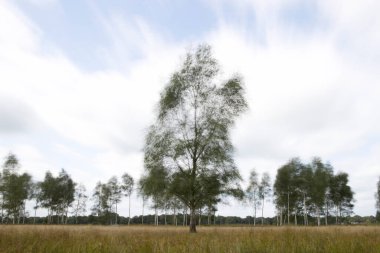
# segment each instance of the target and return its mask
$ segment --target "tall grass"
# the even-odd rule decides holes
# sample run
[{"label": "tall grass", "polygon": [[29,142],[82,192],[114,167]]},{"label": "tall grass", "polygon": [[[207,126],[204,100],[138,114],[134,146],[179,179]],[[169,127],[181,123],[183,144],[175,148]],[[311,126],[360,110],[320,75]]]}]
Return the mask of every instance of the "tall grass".
[{"label": "tall grass", "polygon": [[97,226],[82,226],[26,225],[20,226],[2,225],[0,229],[0,252],[83,252],[206,252],[279,252],[283,253],[292,252],[306,253],[311,252],[347,253],[352,252],[380,252],[380,227],[373,226],[343,227],[258,227],[254,228],[246,227],[200,227],[197,234],[189,234],[187,228],[179,227],[119,226],[115,227]]}]

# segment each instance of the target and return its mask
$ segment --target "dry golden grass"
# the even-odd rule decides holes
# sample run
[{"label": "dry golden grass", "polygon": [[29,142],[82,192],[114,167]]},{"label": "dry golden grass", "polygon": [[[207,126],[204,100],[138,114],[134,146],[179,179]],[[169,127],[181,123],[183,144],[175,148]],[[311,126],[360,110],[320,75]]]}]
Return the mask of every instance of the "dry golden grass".
[{"label": "dry golden grass", "polygon": [[83,226],[25,225],[21,226],[3,225],[0,229],[0,252],[82,252],[174,252],[279,252],[283,253],[292,252],[306,253],[311,252],[339,252],[343,253],[356,252],[380,252],[380,227],[375,226],[335,227],[260,227],[253,228],[249,227],[198,227],[198,234],[188,234],[188,228],[183,227],[119,226]]}]

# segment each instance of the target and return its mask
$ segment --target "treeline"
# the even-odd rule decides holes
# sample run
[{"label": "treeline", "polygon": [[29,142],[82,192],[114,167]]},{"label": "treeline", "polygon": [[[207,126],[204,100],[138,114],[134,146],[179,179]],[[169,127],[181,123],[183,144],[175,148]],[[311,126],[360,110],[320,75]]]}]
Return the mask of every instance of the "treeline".
[{"label": "treeline", "polygon": [[[86,189],[84,185],[75,183],[69,174],[63,169],[59,172],[58,176],[54,176],[50,171],[47,171],[43,181],[37,182],[33,181],[31,175],[27,173],[19,173],[20,165],[18,159],[14,154],[11,153],[5,157],[2,171],[0,174],[0,195],[1,223],[10,223],[14,224],[27,223],[40,223],[42,219],[37,217],[36,213],[38,208],[45,208],[47,211],[47,217],[43,219],[43,223],[52,224],[67,224],[70,216],[78,224],[78,217],[86,213],[87,210],[86,205],[89,197],[86,193]],[[92,200],[94,204],[91,209],[92,213],[100,217],[99,220],[107,218],[108,224],[112,223],[110,214],[115,213],[115,223],[117,223],[117,206],[123,196],[130,197],[133,189],[133,178],[126,173],[121,176],[122,182],[119,183],[118,177],[113,177],[106,183],[98,182],[92,196]],[[26,210],[26,201],[29,200],[33,202],[34,215],[32,219],[28,218],[32,215]]]},{"label": "treeline", "polygon": [[[148,181],[143,176],[139,181],[136,188],[133,178],[125,172],[120,178],[113,176],[106,182],[97,182],[91,197],[87,196],[86,189],[82,184],[76,184],[63,168],[56,177],[48,170],[42,182],[34,182],[28,173],[19,173],[20,165],[16,156],[10,153],[5,159],[0,177],[0,191],[1,223],[72,224],[150,224],[185,225],[189,224],[189,210],[180,200],[172,196],[153,194],[155,192],[161,192],[158,188],[164,186]],[[256,218],[264,225],[280,225],[289,224],[320,225],[323,218],[324,224],[361,223],[371,223],[375,220],[380,221],[380,214],[365,218],[358,216],[350,217],[353,208],[354,194],[348,183],[348,174],[342,172],[334,173],[334,169],[329,163],[325,163],[319,158],[314,158],[309,164],[304,164],[298,158],[294,158],[278,169],[273,187],[268,173],[264,173],[260,180],[255,170],[251,171],[248,187],[241,193],[241,200],[248,204],[252,207],[252,215],[245,218],[216,216],[216,202],[211,202],[204,208],[197,209],[197,224],[249,224],[256,225]],[[142,216],[130,217],[131,197],[135,187],[143,202]],[[275,204],[277,212],[275,217],[263,218],[265,203],[272,200]],[[128,218],[118,215],[118,205],[124,198],[129,199],[129,214]],[[149,196],[151,199],[149,207],[155,210],[155,215],[144,215],[144,209]],[[46,208],[48,217],[37,217],[36,213],[39,208]],[[33,201],[33,215],[26,210],[26,200]],[[85,215],[87,211],[87,201],[92,198],[91,215]],[[379,207],[380,179],[375,196]],[[146,185],[150,186],[152,194],[144,195],[147,189]],[[259,210],[262,214],[257,218]]]},{"label": "treeline", "polygon": [[[211,215],[211,219],[206,215],[202,215],[200,220],[198,216],[196,220],[197,225],[207,226],[222,225],[244,225],[253,226],[254,218],[253,216],[242,217],[236,216],[223,216],[219,215],[215,216]],[[110,225],[110,219],[114,220],[116,213],[109,213],[108,215],[102,216],[92,215],[92,214],[84,216],[68,216],[66,220],[66,224],[76,225],[74,224],[89,225]],[[156,225],[156,216],[153,214],[143,215],[130,217],[132,218],[117,215],[118,217],[118,225]],[[158,225],[183,226],[189,226],[189,220],[188,215],[180,212],[174,217],[173,213],[169,214],[164,214],[158,215]],[[345,225],[370,224],[376,224],[380,222],[378,218],[374,216],[362,216],[354,215],[356,216],[343,217],[340,223]],[[48,217],[23,217],[24,224],[48,224]],[[256,217],[261,221],[262,219],[265,226],[271,225],[278,226],[278,217],[274,216],[274,217]],[[317,221],[314,217],[309,217],[309,225],[317,225]],[[60,217],[53,215],[51,218],[53,223],[50,224],[56,224]],[[335,217],[328,217],[329,223],[335,223]]]}]

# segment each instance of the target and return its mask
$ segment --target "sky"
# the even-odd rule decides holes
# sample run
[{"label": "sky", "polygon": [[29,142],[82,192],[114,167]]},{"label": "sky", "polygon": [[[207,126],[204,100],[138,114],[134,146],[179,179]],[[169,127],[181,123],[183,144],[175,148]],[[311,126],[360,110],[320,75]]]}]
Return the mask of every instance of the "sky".
[{"label": "sky", "polygon": [[[380,174],[380,45],[380,2],[375,0],[348,1],[326,0],[269,0],[265,1],[255,0],[143,0],[107,1],[85,0],[0,0],[0,159],[12,151],[20,159],[21,170],[31,173],[35,181],[43,180],[47,169],[56,175],[63,167],[77,183],[84,183],[90,196],[97,181],[105,182],[112,176],[120,176],[126,171],[137,181],[143,172],[143,143],[148,126],[153,123],[160,92],[168,82],[171,74],[179,67],[187,51],[201,43],[212,45],[214,55],[222,67],[222,74],[225,78],[239,72],[244,79],[249,111],[240,117],[232,131],[231,138],[235,148],[235,160],[243,178],[242,187],[246,185],[250,170],[254,168],[260,173],[268,172],[274,180],[278,168],[293,157],[299,157],[306,163],[315,155],[332,164],[335,170],[349,173],[349,183],[355,193],[355,213],[361,215],[375,215],[374,191]],[[219,215],[235,215],[244,217],[252,214],[252,207],[227,199],[218,208]],[[134,194],[131,209],[132,215],[140,215],[142,201]],[[268,202],[263,216],[275,216],[273,204]],[[119,208],[119,214],[126,216],[129,208],[125,199]]]}]

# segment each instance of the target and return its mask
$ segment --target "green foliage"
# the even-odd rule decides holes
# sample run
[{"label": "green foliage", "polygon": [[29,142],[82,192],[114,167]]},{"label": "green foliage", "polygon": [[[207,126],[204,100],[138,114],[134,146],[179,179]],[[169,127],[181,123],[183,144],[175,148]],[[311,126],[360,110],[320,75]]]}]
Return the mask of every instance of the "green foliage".
[{"label": "green foliage", "polygon": [[145,175],[140,182],[140,188],[144,194],[158,201],[158,196],[170,195],[175,196],[188,206],[194,215],[195,210],[219,201],[221,195],[233,195],[242,197],[242,192],[238,184],[241,178],[232,158],[233,152],[233,147],[229,137],[230,129],[233,125],[237,116],[247,109],[241,78],[237,76],[232,78],[217,86],[215,82],[219,69],[217,62],[212,56],[210,46],[201,45],[194,51],[188,53],[180,69],[173,74],[169,83],[161,94],[157,120],[150,128],[145,141],[144,155]]},{"label": "green foliage", "polygon": [[124,195],[128,197],[129,196],[131,195],[133,190],[134,182],[133,178],[127,173],[124,173],[122,176],[122,181],[121,188],[124,193]]},{"label": "green foliage", "polygon": [[337,210],[336,211],[338,216],[348,215],[352,213],[353,205],[352,203],[353,199],[353,193],[350,186],[348,184],[348,174],[346,173],[338,173],[338,174],[332,177],[331,182],[330,191],[331,199]]},{"label": "green foliage", "polygon": [[[74,201],[75,183],[63,168],[57,177],[55,177],[48,171],[45,175],[44,181],[40,182],[39,186],[41,191],[39,197],[42,206],[48,209],[49,213],[49,218],[54,212],[58,215],[61,215],[62,217],[67,216],[68,209]],[[62,223],[64,222],[62,218]]]},{"label": "green foliage", "polygon": [[330,206],[333,205],[335,214],[337,218],[335,222],[338,222],[338,217],[351,214],[353,207],[353,193],[348,183],[348,176],[345,172],[334,175],[333,168],[330,164],[322,162],[321,158],[313,158],[310,164],[305,165],[297,158],[293,158],[279,169],[277,173],[274,188],[275,202],[278,209],[287,213],[288,217],[292,214],[296,215],[301,212],[304,214],[304,223],[307,224],[308,216],[313,215],[317,216],[318,220],[318,224],[320,224],[319,218],[322,213],[325,217],[326,224],[328,220],[326,216],[330,211]]},{"label": "green foliage", "polygon": [[29,196],[29,192],[32,186],[31,180],[31,176],[27,173],[20,174],[16,171],[20,166],[17,158],[14,154],[10,153],[5,159],[3,167],[3,171],[1,179],[1,187],[0,187],[2,195],[2,208],[7,212],[7,216],[12,218],[14,223],[21,216],[25,216],[21,213],[25,210],[25,202]]}]

